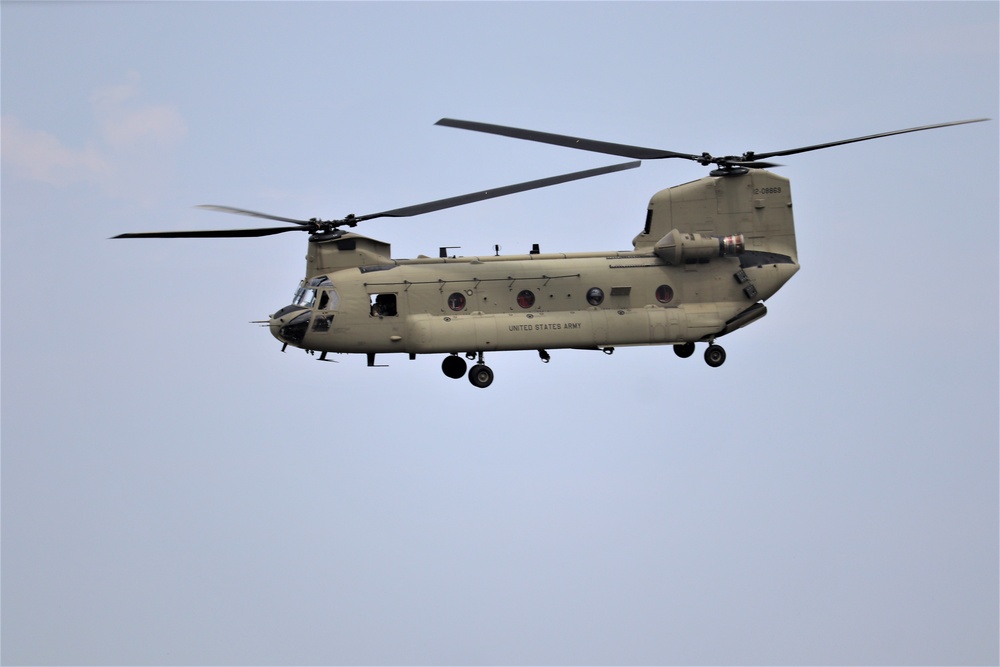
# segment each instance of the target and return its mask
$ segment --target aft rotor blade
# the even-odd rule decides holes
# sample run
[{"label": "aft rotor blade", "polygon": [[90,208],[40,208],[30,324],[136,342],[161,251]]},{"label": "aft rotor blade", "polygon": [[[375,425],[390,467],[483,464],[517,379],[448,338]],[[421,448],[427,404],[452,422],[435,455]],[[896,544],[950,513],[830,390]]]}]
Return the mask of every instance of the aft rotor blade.
[{"label": "aft rotor blade", "polygon": [[198,208],[220,212],[236,214],[266,219],[291,223],[301,225],[309,225],[311,221],[298,220],[254,211],[226,206],[212,205],[199,205]]},{"label": "aft rotor blade", "polygon": [[438,125],[481,132],[561,146],[642,160],[647,159],[680,158],[697,161],[701,156],[651,148],[592,140],[570,136],[478,122],[444,118],[435,123]]},{"label": "aft rotor blade", "polygon": [[381,217],[408,217],[521,192],[610,173],[636,168],[641,165],[641,161],[635,161],[566,174],[468,194],[367,215],[359,216],[354,219],[358,221]]},{"label": "aft rotor blade", "polygon": [[991,119],[985,118],[966,120],[935,124],[911,128],[887,132],[860,137],[787,150],[763,153],[753,153],[753,158],[758,159],[795,154],[817,150],[840,145],[864,141],[895,135],[945,127],[986,121]]},{"label": "aft rotor blade", "polygon": [[221,230],[187,231],[165,232],[126,233],[112,237],[113,239],[134,238],[240,238],[268,236],[291,231],[309,231],[301,227],[275,227],[269,228]]}]

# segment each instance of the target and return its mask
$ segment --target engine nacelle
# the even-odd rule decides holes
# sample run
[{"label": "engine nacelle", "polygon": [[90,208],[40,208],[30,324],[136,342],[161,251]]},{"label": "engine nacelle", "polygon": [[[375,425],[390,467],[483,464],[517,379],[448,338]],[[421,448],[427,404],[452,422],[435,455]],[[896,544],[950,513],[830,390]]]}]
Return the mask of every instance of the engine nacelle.
[{"label": "engine nacelle", "polygon": [[723,237],[709,237],[694,233],[682,233],[674,228],[655,244],[654,253],[668,263],[676,265],[701,261],[707,261],[714,257],[722,257],[743,254],[745,247],[744,238],[742,234]]}]

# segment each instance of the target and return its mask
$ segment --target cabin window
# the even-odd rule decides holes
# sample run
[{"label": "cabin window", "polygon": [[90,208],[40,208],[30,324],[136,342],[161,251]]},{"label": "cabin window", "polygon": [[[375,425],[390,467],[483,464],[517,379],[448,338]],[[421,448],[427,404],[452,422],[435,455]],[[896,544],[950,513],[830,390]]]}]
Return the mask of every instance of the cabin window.
[{"label": "cabin window", "polygon": [[457,312],[463,310],[466,305],[466,296],[459,292],[454,292],[448,298],[448,305],[450,309]]},{"label": "cabin window", "polygon": [[396,294],[392,293],[372,294],[371,311],[371,316],[384,317],[398,316],[396,300]]},{"label": "cabin window", "polygon": [[526,309],[532,307],[535,302],[535,296],[531,290],[521,290],[517,296],[517,302],[519,306]]},{"label": "cabin window", "polygon": [[598,306],[604,301],[604,291],[597,287],[589,289],[586,297],[589,304],[593,306]]},{"label": "cabin window", "polygon": [[663,304],[666,304],[673,300],[674,293],[672,289],[669,285],[660,285],[656,290],[655,294],[657,301]]}]

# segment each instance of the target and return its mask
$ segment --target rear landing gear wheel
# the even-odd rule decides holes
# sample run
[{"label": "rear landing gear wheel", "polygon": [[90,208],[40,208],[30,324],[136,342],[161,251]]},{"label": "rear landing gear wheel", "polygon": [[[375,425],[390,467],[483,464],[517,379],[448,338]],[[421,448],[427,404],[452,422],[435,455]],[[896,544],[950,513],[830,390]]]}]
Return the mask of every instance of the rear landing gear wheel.
[{"label": "rear landing gear wheel", "polygon": [[695,351],[695,342],[687,342],[682,344],[674,344],[673,349],[676,355],[681,358],[689,358]]},{"label": "rear landing gear wheel", "polygon": [[456,355],[450,355],[442,361],[442,371],[448,378],[457,379],[465,375],[467,368],[467,364],[465,360]]},{"label": "rear landing gear wheel", "polygon": [[494,378],[494,374],[491,368],[483,364],[476,364],[471,369],[468,376],[471,383],[476,387],[483,388],[489,387]]},{"label": "rear landing gear wheel", "polygon": [[726,359],[726,352],[721,346],[713,344],[706,349],[704,356],[706,363],[711,367],[716,368],[722,365]]}]

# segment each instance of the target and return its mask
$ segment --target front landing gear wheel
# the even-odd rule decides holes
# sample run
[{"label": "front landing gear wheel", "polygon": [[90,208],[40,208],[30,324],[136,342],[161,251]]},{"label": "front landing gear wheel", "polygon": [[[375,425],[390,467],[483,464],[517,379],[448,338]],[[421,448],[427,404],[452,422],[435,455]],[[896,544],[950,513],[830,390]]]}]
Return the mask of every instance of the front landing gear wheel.
[{"label": "front landing gear wheel", "polygon": [[471,369],[468,376],[471,383],[476,387],[483,388],[489,387],[494,378],[494,374],[491,368],[483,364],[476,364]]},{"label": "front landing gear wheel", "polygon": [[695,351],[695,342],[687,342],[682,344],[674,344],[673,349],[676,355],[681,358],[689,358]]},{"label": "front landing gear wheel", "polygon": [[442,361],[442,371],[448,378],[457,379],[465,375],[467,368],[467,364],[465,360],[456,355],[450,355]]},{"label": "front landing gear wheel", "polygon": [[706,363],[711,367],[716,368],[722,365],[726,359],[726,352],[721,346],[713,344],[706,349],[704,356]]}]

